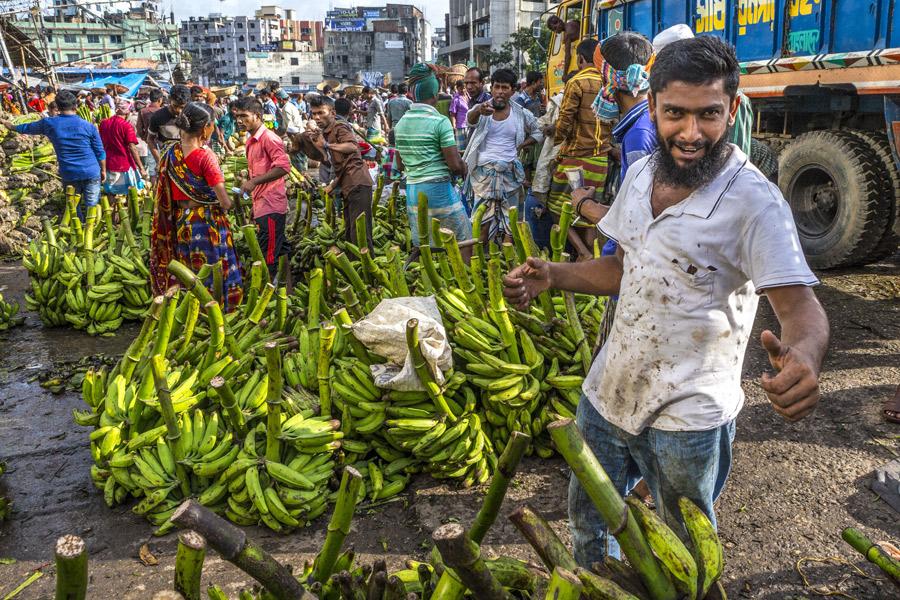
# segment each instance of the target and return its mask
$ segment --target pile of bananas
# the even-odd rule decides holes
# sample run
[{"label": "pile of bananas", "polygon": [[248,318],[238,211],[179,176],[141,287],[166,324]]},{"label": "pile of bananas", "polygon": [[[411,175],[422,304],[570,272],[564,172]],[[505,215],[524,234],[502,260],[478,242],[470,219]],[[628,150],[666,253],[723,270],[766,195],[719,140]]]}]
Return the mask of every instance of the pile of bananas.
[{"label": "pile of bananas", "polygon": [[145,251],[138,243],[131,228],[131,212],[136,213],[139,200],[136,194],[130,194],[126,203],[119,206],[120,222],[118,226],[113,224],[112,208],[104,196],[100,206],[90,207],[83,227],[76,214],[77,198],[70,193],[64,217],[56,227],[44,219],[42,236],[32,241],[22,262],[31,275],[32,295],[26,295],[26,307],[38,312],[43,323],[50,326],[69,325],[93,335],[111,334],[120,327],[124,319],[139,320],[143,318],[151,300]]},{"label": "pile of bananas", "polygon": [[44,142],[14,155],[9,165],[10,172],[15,173],[27,172],[40,165],[51,163],[56,163],[56,156],[54,148],[50,142]]},{"label": "pile of bananas", "polygon": [[4,331],[14,326],[21,325],[24,321],[24,317],[18,315],[19,307],[19,303],[14,301],[10,303],[5,301],[2,294],[0,294],[0,331]]},{"label": "pile of bananas", "polygon": [[24,298],[26,308],[37,312],[44,326],[61,326],[67,323],[65,318],[66,302],[65,295],[66,289],[56,277],[61,268],[63,251],[56,244],[55,235],[48,221],[44,220],[44,237],[31,239],[23,257],[23,265],[29,272],[32,294],[26,293]]},{"label": "pile of bananas", "polygon": [[80,104],[76,110],[76,114],[86,121],[99,125],[104,120],[114,115],[110,105],[103,103],[92,111],[86,104]]}]

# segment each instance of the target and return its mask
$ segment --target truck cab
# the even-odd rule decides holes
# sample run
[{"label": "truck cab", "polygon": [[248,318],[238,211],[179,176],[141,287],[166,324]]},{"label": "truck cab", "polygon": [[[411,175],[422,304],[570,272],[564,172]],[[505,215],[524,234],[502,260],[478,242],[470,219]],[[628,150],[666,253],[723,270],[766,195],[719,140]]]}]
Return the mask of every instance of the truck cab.
[{"label": "truck cab", "polygon": [[[792,209],[807,260],[816,268],[842,267],[878,261],[897,253],[900,234],[900,172],[898,168],[898,144],[900,140],[900,11],[893,10],[893,0],[569,0],[548,11],[564,20],[581,19],[582,34],[604,39],[622,30],[638,31],[652,40],[656,34],[678,23],[688,24],[696,35],[718,35],[734,45],[741,68],[741,90],[751,99],[754,111],[754,161],[777,160],[777,182]],[[561,91],[565,50],[561,34],[551,34],[546,81],[548,95]]]}]

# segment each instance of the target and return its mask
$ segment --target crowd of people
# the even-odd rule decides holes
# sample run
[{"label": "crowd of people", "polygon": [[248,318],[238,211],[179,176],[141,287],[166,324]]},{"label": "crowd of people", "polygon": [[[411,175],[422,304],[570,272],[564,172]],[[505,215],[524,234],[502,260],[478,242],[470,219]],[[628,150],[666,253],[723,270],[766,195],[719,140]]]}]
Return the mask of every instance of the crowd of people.
[{"label": "crowd of people", "polygon": [[[318,167],[319,178],[343,211],[346,237],[358,245],[354,221],[365,214],[370,235],[373,188],[378,175],[403,185],[413,242],[418,246],[417,215],[420,195],[426,196],[429,215],[455,233],[467,258],[473,244],[510,239],[513,207],[531,224],[537,244],[547,247],[550,228],[569,204],[576,219],[567,239],[571,262],[552,263],[533,256],[504,277],[504,293],[511,304],[522,309],[547,288],[611,297],[594,361],[584,385],[576,419],[589,444],[622,495],[636,489],[642,480],[663,516],[677,523],[677,497],[686,495],[715,520],[713,505],[729,474],[736,416],[742,407],[741,369],[760,294],[768,297],[781,326],[781,338],[766,330],[760,340],[777,372],[760,381],[776,412],[793,421],[811,414],[819,400],[818,375],[828,340],[828,321],[811,288],[817,282],[802,254],[789,208],[777,187],[749,161],[751,105],[738,89],[739,69],[733,49],[716,37],[696,37],[680,25],[651,39],[624,31],[601,42],[589,37],[572,44],[575,68],[564,74],[564,89],[548,99],[540,73],[491,72],[471,67],[451,90],[435,65],[415,64],[404,82],[384,91],[367,87],[357,96],[322,85],[316,93],[291,95],[276,85],[221,99],[199,87],[173,86],[166,97],[157,89],[132,101],[111,90],[35,98],[33,108],[55,116],[12,127],[20,133],[47,135],[57,150],[63,183],[74,187],[88,207],[97,203],[101,188],[111,195],[148,181],[156,185],[150,270],[155,294],[173,284],[165,266],[175,258],[197,270],[213,261],[224,265],[226,311],[240,303],[243,272],[234,248],[228,216],[233,192],[249,196],[265,261],[274,276],[279,257],[290,252],[284,233],[287,198],[285,178],[292,168]],[[617,552],[614,538],[574,476],[568,496],[576,559],[583,567]],[[219,160],[235,150],[239,131],[249,170],[237,190],[226,190]],[[76,116],[79,105],[107,104],[114,114],[96,126]],[[481,216],[481,240],[471,240],[474,215]],[[602,240],[602,257],[593,256]]]}]

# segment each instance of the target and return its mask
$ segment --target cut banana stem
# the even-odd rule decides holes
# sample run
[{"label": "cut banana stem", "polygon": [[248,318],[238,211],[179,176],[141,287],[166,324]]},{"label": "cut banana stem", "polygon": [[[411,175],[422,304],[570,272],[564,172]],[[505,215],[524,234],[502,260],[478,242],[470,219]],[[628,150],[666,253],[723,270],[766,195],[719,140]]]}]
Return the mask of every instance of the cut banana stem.
[{"label": "cut banana stem", "polygon": [[279,462],[281,447],[280,443],[281,431],[281,410],[283,386],[282,358],[277,342],[267,342],[265,348],[268,382],[266,401],[267,406],[266,445],[266,459],[273,462]]},{"label": "cut banana stem", "polygon": [[427,362],[421,349],[418,332],[418,319],[411,319],[407,322],[406,331],[406,338],[408,350],[411,356],[414,368],[421,382],[441,413],[451,422],[455,422],[457,418],[450,409],[439,387],[436,382],[430,366]]},{"label": "cut banana stem", "polygon": [[318,387],[320,406],[320,415],[330,417],[332,413],[331,377],[330,375],[331,369],[332,351],[336,332],[336,328],[328,322],[319,329],[319,344],[316,376],[318,381]]},{"label": "cut banana stem", "polygon": [[287,566],[282,565],[262,548],[248,539],[244,531],[220,517],[194,500],[187,500],[179,506],[171,516],[171,521],[180,527],[196,531],[206,539],[208,546],[217,551],[220,555],[255,579],[279,600],[283,599],[316,600],[306,592]]},{"label": "cut banana stem", "polygon": [[178,537],[179,541],[176,555],[174,585],[174,589],[182,595],[185,600],[201,600],[201,578],[203,565],[206,553],[206,541],[200,534],[191,530],[180,533]]},{"label": "cut banana stem", "polygon": [[56,573],[56,591],[55,596],[56,600],[84,600],[87,594],[88,578],[88,555],[85,542],[81,537],[69,534],[61,537],[57,540],[55,551]]},{"label": "cut banana stem", "polygon": [[534,549],[548,570],[552,571],[558,567],[571,571],[577,568],[577,564],[571,554],[546,521],[529,507],[525,506],[518,509],[508,516],[510,520]]},{"label": "cut banana stem", "polygon": [[495,521],[507,491],[514,477],[519,464],[531,441],[531,436],[521,432],[515,431],[511,433],[509,441],[500,457],[489,488],[481,507],[474,520],[469,532],[471,539],[480,545],[488,530]]},{"label": "cut banana stem", "polygon": [[446,565],[454,570],[464,585],[480,600],[507,600],[512,598],[490,571],[481,556],[479,545],[471,540],[464,527],[456,523],[449,523],[438,528],[432,535],[432,539],[440,552]]},{"label": "cut banana stem", "polygon": [[885,573],[895,585],[900,586],[900,562],[888,555],[879,545],[875,544],[860,531],[849,526],[842,531],[842,538],[869,561],[875,565]]},{"label": "cut banana stem", "polygon": [[572,572],[560,567],[556,567],[553,571],[547,589],[545,596],[545,600],[579,600],[581,597],[583,585],[580,579]]},{"label": "cut banana stem", "polygon": [[220,376],[216,376],[210,380],[210,387],[217,391],[221,405],[232,426],[242,439],[246,436],[247,430],[244,416],[239,406],[233,391],[230,386],[224,378]]},{"label": "cut banana stem", "polygon": [[573,419],[563,419],[549,424],[547,428],[558,450],[568,464],[611,531],[616,532],[615,536],[623,552],[637,572],[654,600],[675,600],[678,595],[673,585],[654,556],[636,520],[593,453],[585,442]]},{"label": "cut banana stem", "polygon": [[328,526],[325,541],[321,550],[315,559],[312,572],[312,579],[324,584],[331,575],[345,538],[349,533],[353,515],[359,496],[360,487],[363,483],[362,474],[351,466],[344,467],[344,469],[336,503],[333,514]]}]

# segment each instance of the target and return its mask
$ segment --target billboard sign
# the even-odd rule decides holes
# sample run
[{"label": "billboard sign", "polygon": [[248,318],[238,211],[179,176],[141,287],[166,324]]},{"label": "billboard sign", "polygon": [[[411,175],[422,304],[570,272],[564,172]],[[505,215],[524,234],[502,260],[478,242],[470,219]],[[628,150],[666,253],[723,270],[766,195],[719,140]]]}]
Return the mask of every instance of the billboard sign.
[{"label": "billboard sign", "polygon": [[385,40],[385,49],[404,49],[404,44],[403,40]]},{"label": "billboard sign", "polygon": [[326,21],[326,30],[342,32],[353,31],[363,31],[366,27],[366,19],[351,18],[328,18]]},{"label": "billboard sign", "polygon": [[363,16],[368,19],[373,19],[381,17],[381,9],[363,9]]}]

